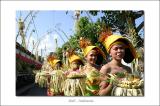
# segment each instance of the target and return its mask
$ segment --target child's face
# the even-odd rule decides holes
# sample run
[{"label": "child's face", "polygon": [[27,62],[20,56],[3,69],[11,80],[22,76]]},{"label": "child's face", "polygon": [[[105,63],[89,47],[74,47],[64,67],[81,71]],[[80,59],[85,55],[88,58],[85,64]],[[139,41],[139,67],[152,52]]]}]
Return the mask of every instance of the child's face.
[{"label": "child's face", "polygon": [[123,59],[123,58],[125,54],[125,50],[124,45],[113,45],[110,50],[110,55],[111,55],[113,59],[119,60]]},{"label": "child's face", "polygon": [[91,50],[87,55],[85,58],[87,62],[87,63],[94,64],[96,63],[97,59],[97,51],[95,50]]},{"label": "child's face", "polygon": [[62,66],[61,65],[60,63],[56,63],[55,68],[58,69]]},{"label": "child's face", "polygon": [[71,64],[71,68],[74,69],[79,69],[80,63],[79,65],[77,61],[73,61]]}]

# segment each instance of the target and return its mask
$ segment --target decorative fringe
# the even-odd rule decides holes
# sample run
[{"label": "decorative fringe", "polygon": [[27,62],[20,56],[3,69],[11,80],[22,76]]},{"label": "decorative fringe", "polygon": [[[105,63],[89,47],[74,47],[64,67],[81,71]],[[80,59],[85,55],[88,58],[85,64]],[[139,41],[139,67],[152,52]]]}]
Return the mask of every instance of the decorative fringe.
[{"label": "decorative fringe", "polygon": [[107,37],[108,39],[108,36],[112,35],[112,31],[110,27],[106,27],[108,28],[104,28],[101,33],[99,37],[99,41],[102,42],[104,42]]},{"label": "decorative fringe", "polygon": [[47,59],[48,62],[55,59],[58,59],[56,55],[49,55]]},{"label": "decorative fringe", "polygon": [[91,46],[92,44],[90,40],[85,38],[81,37],[80,40],[79,44],[80,42],[80,46],[82,49],[88,47],[86,46]]}]

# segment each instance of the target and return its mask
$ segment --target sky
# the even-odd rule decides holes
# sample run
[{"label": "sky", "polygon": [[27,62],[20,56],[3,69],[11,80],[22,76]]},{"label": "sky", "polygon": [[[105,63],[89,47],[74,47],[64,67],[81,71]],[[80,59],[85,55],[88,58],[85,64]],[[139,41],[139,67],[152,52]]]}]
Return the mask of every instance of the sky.
[{"label": "sky", "polygon": [[[29,36],[33,28],[34,29],[35,29],[36,26],[37,33],[33,33],[29,41],[29,50],[32,50],[32,43],[33,39],[36,43],[37,39],[42,38],[43,38],[40,43],[39,48],[38,46],[39,51],[41,48],[43,52],[44,50],[46,45],[46,47],[47,53],[53,51],[51,52],[55,51],[56,47],[55,38],[57,38],[58,47],[61,47],[64,42],[67,42],[67,39],[62,32],[57,29],[59,28],[64,31],[67,35],[68,37],[73,34],[74,28],[74,21],[73,17],[74,13],[75,12],[71,11],[66,15],[66,11],[39,11],[34,19],[34,24],[32,23],[31,22],[28,32],[27,30],[26,39],[26,43],[28,43]],[[20,17],[20,13],[23,21],[25,17],[26,17],[29,12],[30,11],[17,11],[16,14],[16,19],[17,21]],[[30,20],[32,20],[31,16],[30,16],[26,19],[25,24],[26,28]],[[21,37],[19,36],[17,40],[19,42],[21,42]],[[18,26],[16,23],[16,32],[18,32]],[[58,35],[61,35],[63,39],[62,41],[61,37]],[[53,32],[48,34],[47,33],[47,32]],[[38,34],[38,38],[37,36]],[[35,27],[34,26],[35,24]],[[57,31],[54,31],[55,30]]]},{"label": "sky", "polygon": [[[66,42],[67,42],[69,37],[74,34],[74,26],[75,20],[74,11],[33,11],[33,14],[35,13],[36,13],[35,17],[32,18],[33,15],[32,16],[30,15],[26,18],[27,15],[28,15],[30,11],[16,11],[16,36],[18,32],[18,21],[21,16],[21,19],[24,20],[25,18],[27,19],[24,21],[25,25],[25,31],[28,25],[29,25],[28,32],[27,30],[26,37],[26,42],[28,45],[28,49],[31,51],[33,47],[33,39],[35,43],[36,42],[39,41],[36,39],[41,39],[40,43],[38,47],[39,54],[41,55],[41,50],[42,52],[42,56],[45,56],[49,54],[49,52],[54,52],[56,49],[56,44],[55,39],[57,39],[57,46],[60,47]],[[97,18],[101,16],[103,14],[98,14],[97,16],[93,16],[89,15],[92,20],[94,23],[97,19]],[[136,26],[138,26],[140,22],[144,20],[144,17],[142,17],[136,20]],[[85,11],[81,15],[81,17],[86,16],[88,17],[88,13],[87,15]],[[21,43],[21,37],[19,36],[18,35],[17,42]],[[29,37],[33,29],[36,29],[36,31],[32,33],[32,35],[29,40]],[[63,33],[64,31],[67,36],[67,38]],[[31,24],[28,24],[31,20],[32,21]],[[143,31],[140,32],[143,33]],[[65,13],[68,12],[67,14]],[[49,32],[51,33],[48,33]]]}]

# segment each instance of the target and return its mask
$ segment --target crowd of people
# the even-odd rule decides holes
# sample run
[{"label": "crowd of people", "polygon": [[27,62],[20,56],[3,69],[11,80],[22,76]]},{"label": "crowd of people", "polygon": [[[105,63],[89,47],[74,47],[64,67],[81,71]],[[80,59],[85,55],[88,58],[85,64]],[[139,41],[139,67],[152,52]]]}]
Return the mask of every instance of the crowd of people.
[{"label": "crowd of people", "polygon": [[[48,96],[144,96],[144,90],[143,86],[144,80],[143,78],[137,75],[133,74],[133,70],[129,67],[123,64],[122,65],[122,60],[126,63],[130,63],[135,59],[137,58],[137,54],[135,49],[132,44],[127,38],[123,37],[120,35],[106,34],[102,34],[100,37],[100,41],[104,46],[107,52],[110,56],[111,57],[111,61],[110,61],[105,64],[102,63],[108,58],[104,52],[97,46],[91,43],[89,39],[84,38],[80,38],[79,43],[81,49],[83,53],[83,59],[71,48],[68,49],[68,56],[67,56],[69,64],[68,63],[67,69],[65,65],[65,64],[54,55],[53,54],[48,56],[46,62],[50,68],[50,70],[46,71],[45,76],[47,82],[46,86],[48,90],[47,92]],[[36,77],[36,84],[37,83],[40,76]],[[59,90],[54,90],[57,89]]]}]

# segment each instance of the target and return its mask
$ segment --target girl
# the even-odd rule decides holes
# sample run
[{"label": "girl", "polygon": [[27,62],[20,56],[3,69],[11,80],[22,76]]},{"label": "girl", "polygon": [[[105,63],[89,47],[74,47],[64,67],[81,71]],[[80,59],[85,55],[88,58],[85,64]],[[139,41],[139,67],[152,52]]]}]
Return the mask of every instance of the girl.
[{"label": "girl", "polygon": [[47,74],[47,81],[48,79],[47,83],[48,87],[47,85],[48,89],[47,90],[47,95],[50,96],[63,95],[62,88],[62,83],[64,79],[63,77],[64,77],[63,73],[61,69],[62,69],[62,63],[55,55],[51,55],[48,57],[48,61],[53,70]]},{"label": "girl", "polygon": [[81,38],[80,41],[80,46],[83,52],[86,62],[85,66],[82,69],[83,73],[85,73],[87,78],[86,79],[86,96],[97,96],[99,91],[100,76],[100,72],[99,72],[101,68],[101,65],[103,61],[104,58],[105,60],[105,56],[103,52],[99,47],[95,46],[94,47],[88,39]]},{"label": "girl", "polygon": [[69,72],[68,70],[65,74],[67,78],[65,81],[63,89],[64,91],[64,95],[67,96],[84,96],[85,92],[85,76],[81,73],[79,69],[83,64],[83,63],[80,57],[74,53],[74,51],[70,49],[68,52],[69,53],[68,55],[70,67]]}]

